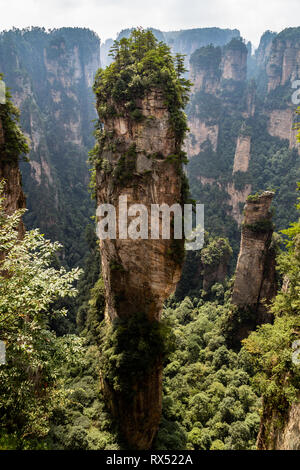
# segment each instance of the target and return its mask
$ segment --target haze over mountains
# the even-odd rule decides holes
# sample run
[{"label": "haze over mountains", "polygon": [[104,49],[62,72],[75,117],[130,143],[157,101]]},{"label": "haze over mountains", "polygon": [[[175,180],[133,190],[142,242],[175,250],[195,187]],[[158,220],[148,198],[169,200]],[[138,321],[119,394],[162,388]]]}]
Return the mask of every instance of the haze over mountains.
[{"label": "haze over mountains", "polygon": [[[298,155],[290,129],[293,119],[290,83],[298,74],[297,43],[300,30],[294,28],[278,35],[267,32],[262,36],[260,45],[254,56],[250,55],[251,46],[239,40],[223,49],[234,38],[240,38],[240,31],[218,28],[201,28],[192,30],[173,32],[153,31],[158,39],[167,41],[173,51],[187,54],[186,63],[192,56],[190,76],[195,85],[190,103],[187,110],[191,132],[186,145],[190,162],[192,195],[207,205],[207,226],[231,238],[237,249],[239,241],[238,225],[241,220],[241,206],[250,189],[258,190],[267,185],[278,186],[277,167],[282,165],[285,169],[281,176],[289,182],[286,187],[282,183],[274,205],[279,201],[280,227],[289,221],[284,208],[295,200],[293,186],[298,176]],[[92,130],[95,114],[92,90],[93,78],[99,66],[107,64],[111,59],[108,54],[112,39],[100,46],[100,40],[93,32],[79,28],[65,28],[48,32],[38,27],[22,31],[15,30],[2,33],[0,37],[0,70],[12,92],[14,101],[21,111],[21,127],[31,139],[30,163],[22,166],[24,189],[27,196],[28,215],[24,218],[28,227],[39,226],[50,238],[60,240],[65,246],[66,263],[76,265],[84,255],[83,232],[94,210],[87,190],[88,180],[87,155],[93,144]],[[272,143],[270,158],[262,155],[265,141]],[[260,158],[268,158],[268,169],[260,167]],[[130,35],[130,29],[120,32],[119,38]],[[215,48],[202,49],[211,43]],[[217,201],[227,201],[221,207]],[[38,207],[32,202],[37,199],[39,203]],[[273,164],[274,153],[278,156]],[[287,98],[277,104],[281,97]],[[253,130],[257,125],[259,133]]]}]

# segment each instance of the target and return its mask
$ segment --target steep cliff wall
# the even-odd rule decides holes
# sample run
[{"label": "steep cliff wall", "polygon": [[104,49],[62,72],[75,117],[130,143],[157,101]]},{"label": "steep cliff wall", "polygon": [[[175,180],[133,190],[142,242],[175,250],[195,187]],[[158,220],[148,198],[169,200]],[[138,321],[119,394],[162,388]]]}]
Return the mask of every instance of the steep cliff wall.
[{"label": "steep cliff wall", "polygon": [[[166,204],[170,206],[181,201],[181,178],[175,164],[167,159],[168,155],[176,153],[175,137],[169,122],[169,113],[165,106],[163,94],[157,90],[153,90],[138,103],[138,107],[145,118],[145,122],[135,123],[129,117],[111,119],[105,122],[105,131],[113,135],[111,144],[116,146],[114,150],[105,150],[102,155],[112,167],[109,174],[102,170],[97,170],[97,204],[109,203],[118,208],[119,196],[127,196],[128,207],[134,204],[143,204],[150,214],[152,204]],[[151,321],[159,320],[163,303],[175,289],[176,285],[180,278],[183,246],[183,240],[117,240],[100,240],[100,247],[102,263],[102,273],[106,290],[106,313],[110,320],[126,318],[142,313]],[[161,411],[162,366],[158,362],[142,381],[135,385],[136,392],[131,404],[125,403],[122,396],[112,392],[111,406],[114,413],[118,418],[126,440],[136,448],[148,448],[157,429]],[[124,154],[131,164],[130,175],[126,169],[126,162],[121,172]],[[111,388],[106,383],[106,389]]]},{"label": "steep cliff wall", "polygon": [[239,40],[234,40],[224,47],[224,52],[223,52],[221,68],[222,68],[222,78],[226,80],[243,81],[246,79],[247,69],[247,50],[245,47],[241,47],[241,44]]},{"label": "steep cliff wall", "polygon": [[245,213],[242,231],[241,245],[237,264],[232,297],[232,303],[237,306],[237,312],[234,314],[240,318],[237,330],[236,337],[239,341],[248,335],[249,331],[253,330],[257,325],[270,321],[271,317],[268,313],[267,306],[270,301],[276,294],[277,287],[275,271],[275,259],[276,253],[271,243],[273,234],[272,215],[270,211],[270,206],[275,193],[269,192],[265,192],[260,195],[249,198],[245,208]]},{"label": "steep cliff wall", "polygon": [[[116,118],[105,122],[105,130],[113,135],[111,144],[117,143],[116,151],[106,150],[102,155],[111,165],[110,175],[103,171],[97,172],[97,205],[107,203],[118,207],[119,196],[127,196],[128,207],[134,204],[143,204],[151,215],[151,204],[172,204],[181,200],[181,179],[175,165],[166,158],[176,152],[175,139],[169,123],[169,113],[165,106],[163,93],[153,89],[138,105],[141,112],[148,122],[134,123],[127,117]],[[172,251],[172,240],[122,240],[101,240],[102,266],[107,298],[107,313],[111,319],[133,314],[142,311],[146,312],[150,319],[159,319],[163,302],[175,288],[180,276],[181,268]],[[132,167],[126,181],[126,166],[123,173],[119,170],[122,160],[122,155],[130,154]],[[113,262],[121,269],[110,269]],[[119,171],[119,175],[115,178],[111,175]],[[150,215],[148,221],[150,227]]]},{"label": "steep cliff wall", "polygon": [[269,409],[266,405],[263,412],[260,429],[257,440],[257,446],[258,450],[300,450],[300,407],[299,403],[293,403],[287,411],[284,417],[275,410]]},{"label": "steep cliff wall", "polygon": [[[247,182],[250,157],[251,137],[247,134],[245,121],[255,113],[255,93],[253,87],[246,87],[247,59],[247,48],[241,39],[233,39],[224,47],[215,47],[211,45],[197,50],[191,56],[190,78],[193,84],[191,100],[187,110],[190,132],[186,141],[186,152],[191,159],[188,170],[193,196],[208,207],[216,197],[223,199],[222,212],[222,222],[223,228],[217,233],[222,236],[229,235],[226,226],[236,226],[233,230],[238,240],[238,227],[242,219],[241,207],[245,199],[251,193],[251,185]],[[206,228],[210,231],[216,231],[216,220],[212,222],[209,209],[206,213]],[[247,184],[236,184],[240,174]],[[215,220],[216,211],[212,209],[211,214]],[[224,224],[224,210],[226,219]]]},{"label": "steep cliff wall", "polygon": [[[0,151],[0,181],[4,179],[5,181],[4,195],[5,199],[4,207],[8,214],[12,214],[18,209],[22,209],[26,207],[26,200],[22,188],[20,171],[17,162],[9,163],[10,162],[1,161],[1,149]],[[20,237],[24,234],[25,229],[23,223],[21,223],[19,229]]]},{"label": "steep cliff wall", "polygon": [[283,86],[288,82],[298,79],[299,75],[300,61],[300,28],[287,28],[276,36],[273,40],[270,50],[270,54],[267,60],[266,69],[268,80],[268,91],[273,90],[279,86]]},{"label": "steep cliff wall", "polygon": [[[184,239],[174,239],[174,225],[169,226],[171,235],[162,240],[161,227],[155,236],[152,231],[153,206],[182,204],[186,194],[185,178],[182,168],[184,154],[181,148],[187,126],[182,107],[188,96],[189,85],[175,69],[175,63],[168,48],[161,48],[151,32],[136,30],[128,40],[119,44],[114,63],[107,69],[97,74],[95,85],[98,112],[101,123],[98,133],[98,144],[95,148],[95,187],[98,207],[103,204],[111,204],[116,210],[116,235],[106,239],[100,238],[102,273],[106,294],[106,328],[110,328],[106,333],[102,353],[105,357],[106,365],[102,370],[103,386],[110,407],[120,426],[121,432],[130,448],[146,449],[150,447],[160,421],[162,401],[162,364],[164,340],[161,334],[161,313],[164,301],[173,293],[180,278],[184,254]],[[120,223],[122,210],[119,204],[122,197],[127,199],[128,229],[121,230]],[[146,212],[146,226],[142,227],[136,217]],[[114,362],[117,353],[121,359],[120,366]],[[131,231],[131,224],[135,225],[135,235]],[[180,216],[179,225],[183,224]],[[144,77],[148,77],[145,85]]]},{"label": "steep cliff wall", "polygon": [[31,143],[30,156],[30,165],[21,165],[24,188],[27,198],[28,213],[24,216],[27,228],[39,227],[50,238],[62,242],[65,248],[63,255],[67,264],[75,265],[83,258],[86,248],[84,237],[84,228],[89,222],[93,209],[87,189],[89,174],[86,162],[89,149],[93,146],[93,125],[91,121],[97,116],[93,107],[92,86],[95,74],[100,65],[100,42],[98,37],[89,30],[77,28],[64,28],[47,32],[40,28],[10,31],[0,34],[0,68],[7,86],[12,90],[14,103],[21,109],[21,127],[30,138]]},{"label": "steep cliff wall", "polygon": [[[21,132],[18,126],[18,110],[12,105],[10,97],[7,93],[5,103],[0,105],[0,181],[5,181],[4,190],[4,208],[10,216],[18,209],[22,209],[26,207],[26,200],[22,188],[21,174],[19,168],[19,157],[26,154],[28,150],[27,142],[24,136]],[[24,235],[25,228],[22,221],[20,222],[19,229],[19,233],[20,237]]]},{"label": "steep cliff wall", "polygon": [[276,211],[274,219],[277,229],[284,228],[298,217],[294,208],[296,183],[300,176],[299,145],[296,141],[296,131],[292,129],[295,121],[295,106],[292,102],[291,80],[298,76],[299,62],[299,28],[290,28],[278,34],[267,31],[262,37],[258,50],[248,63],[251,80],[247,80],[247,47],[242,41],[234,39],[224,47],[207,46],[195,51],[191,57],[190,78],[194,85],[190,103],[187,109],[190,131],[185,145],[189,159],[188,174],[193,197],[206,206],[206,230],[228,237],[237,256],[240,236],[238,228],[242,222],[244,201],[251,192],[261,191],[268,187],[277,189],[274,200]]}]

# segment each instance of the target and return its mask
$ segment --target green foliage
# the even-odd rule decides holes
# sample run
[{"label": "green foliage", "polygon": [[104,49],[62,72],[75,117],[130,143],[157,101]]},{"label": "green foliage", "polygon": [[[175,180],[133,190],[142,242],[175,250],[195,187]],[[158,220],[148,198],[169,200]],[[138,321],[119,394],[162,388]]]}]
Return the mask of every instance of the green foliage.
[{"label": "green foliage", "polygon": [[139,29],[134,29],[129,38],[123,38],[115,42],[111,50],[113,63],[104,70],[99,70],[96,76],[94,88],[97,98],[97,107],[100,120],[105,121],[112,113],[116,113],[116,107],[124,110],[128,109],[131,118],[141,120],[142,116],[137,107],[137,100],[142,98],[153,89],[161,89],[170,114],[170,119],[179,148],[183,141],[188,127],[183,109],[187,102],[190,82],[181,76],[185,71],[182,57],[178,54],[173,57],[168,46],[162,42],[158,42],[152,32]]},{"label": "green foliage", "polygon": [[[209,276],[214,274],[218,269],[219,263],[224,263],[223,269],[228,268],[229,275],[230,261],[232,254],[232,249],[228,240],[222,237],[214,237],[205,231],[204,241],[204,245],[202,249],[198,251],[187,252],[180,281],[177,286],[175,297],[177,301],[181,301],[186,297],[199,300],[203,295],[203,278],[204,270],[209,271]],[[224,296],[225,291],[228,286],[228,280],[226,277],[223,284],[217,283],[212,285],[209,291],[205,295],[206,300],[218,299],[221,300]]]},{"label": "green foliage", "polygon": [[251,203],[255,203],[259,202],[260,197],[263,192],[264,191],[259,191],[255,194],[250,194],[247,198],[247,202]]},{"label": "green foliage", "polygon": [[230,50],[239,51],[247,53],[247,48],[245,44],[243,39],[241,37],[237,37],[232,39],[231,40],[228,44],[227,43],[224,47],[225,50]]},{"label": "green foliage", "polygon": [[264,233],[272,231],[274,229],[274,225],[272,221],[273,220],[269,220],[265,219],[267,220],[260,220],[256,222],[253,224],[243,224],[243,229],[247,229],[253,232],[260,233]]},{"label": "green foliage", "polygon": [[230,258],[232,254],[232,250],[228,240],[223,238],[218,238],[216,239],[210,239],[206,247],[201,250],[201,260],[203,264],[208,265],[215,265],[219,263],[224,257]]},{"label": "green foliage", "polygon": [[105,407],[104,401],[100,387],[99,377],[100,371],[99,366],[101,359],[98,346],[87,346],[83,340],[81,340],[81,346],[72,357],[60,370],[60,375],[62,379],[60,387],[64,390],[65,399],[63,403],[56,404],[50,424],[50,430],[46,440],[48,448],[55,450],[120,450],[120,439],[111,421],[110,416]]},{"label": "green foliage", "polygon": [[[299,220],[288,229],[281,231],[288,237],[286,244],[288,249],[280,254],[277,259],[278,269],[284,280],[284,287],[277,295],[270,308],[275,317],[274,323],[261,326],[244,341],[245,348],[251,353],[256,372],[254,384],[259,393],[263,395],[266,407],[284,415],[289,405],[298,399],[300,380],[299,366],[293,363],[293,354],[292,343],[299,338],[300,323],[299,319],[300,303],[300,228]],[[300,208],[300,204],[298,204],[298,211]]]},{"label": "green foliage", "polygon": [[[21,131],[19,125],[19,120],[20,114],[18,109],[13,104],[11,100],[11,96],[8,90],[6,90],[6,100],[5,104],[0,104],[0,121],[2,126],[4,139],[4,144],[0,146],[1,160],[4,161],[11,161],[18,162],[19,157],[28,161],[26,155],[29,151],[28,142],[26,138]],[[0,73],[0,80],[1,82],[4,76]]]},{"label": "green foliage", "polygon": [[215,47],[211,44],[207,45],[209,46],[202,47],[198,49],[191,55],[190,62],[192,66],[196,69],[198,68],[203,69],[201,68],[210,69],[214,69],[218,75],[219,71],[219,68],[221,60],[221,47]]},{"label": "green foliage", "polygon": [[126,152],[120,157],[116,166],[113,171],[112,176],[113,180],[115,184],[125,185],[132,180],[133,175],[136,169],[136,147],[133,143],[130,147],[127,152]]},{"label": "green foliage", "polygon": [[[0,250],[2,254],[0,264],[0,339],[6,343],[7,365],[0,366],[0,392],[1,396],[0,409],[1,417],[0,421],[1,431],[11,437],[15,435],[21,447],[29,437],[35,439],[45,436],[49,429],[49,418],[53,410],[53,406],[60,398],[60,394],[55,389],[59,359],[61,351],[55,336],[47,327],[50,306],[60,298],[67,296],[74,297],[77,293],[72,285],[79,277],[81,272],[78,268],[68,273],[64,268],[57,269],[52,266],[53,256],[61,246],[46,239],[36,230],[26,233],[23,239],[19,239],[17,228],[24,210],[17,211],[11,215],[5,214],[3,206],[3,182],[0,186]],[[66,310],[56,310],[55,315],[66,315]]]},{"label": "green foliage", "polygon": [[171,322],[176,340],[176,348],[170,357],[164,371],[163,408],[163,416],[153,449],[237,450],[254,449],[259,425],[258,409],[260,404],[258,397],[251,388],[252,366],[245,350],[237,353],[227,348],[221,329],[221,319],[230,306],[215,302],[202,302],[199,296],[192,299],[188,297],[180,303],[171,302],[162,315]]},{"label": "green foliage", "polygon": [[101,349],[102,353],[101,360],[101,369],[103,377],[112,387],[115,391],[120,392],[129,399],[134,392],[133,385],[142,380],[145,374],[160,362],[166,359],[173,347],[172,336],[171,331],[166,322],[150,321],[143,313],[131,316],[127,319],[118,319],[111,325],[103,323],[102,330],[102,339]]}]

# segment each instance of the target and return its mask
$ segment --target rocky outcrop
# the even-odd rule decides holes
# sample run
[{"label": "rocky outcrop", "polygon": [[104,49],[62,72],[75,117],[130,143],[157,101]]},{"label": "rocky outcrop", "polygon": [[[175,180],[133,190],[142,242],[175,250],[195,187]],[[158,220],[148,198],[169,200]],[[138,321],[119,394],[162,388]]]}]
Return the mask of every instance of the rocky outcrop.
[{"label": "rocky outcrop", "polygon": [[[18,163],[18,156],[15,158],[8,158],[4,150],[5,140],[5,133],[3,129],[1,118],[0,119],[0,181],[5,180],[4,193],[4,209],[9,215],[13,214],[16,210],[26,208],[26,199],[22,189],[21,175]],[[19,234],[21,238],[24,234],[25,230],[23,222],[20,222],[19,229]]]},{"label": "rocky outcrop", "polygon": [[232,297],[232,302],[237,308],[236,315],[243,319],[239,323],[236,335],[237,340],[245,338],[249,332],[257,325],[270,321],[271,319],[267,309],[267,305],[276,294],[275,257],[276,253],[271,243],[273,233],[272,216],[270,209],[274,193],[266,191],[260,195],[251,197],[246,204],[239,257],[238,258]]},{"label": "rocky outcrop", "polygon": [[[21,174],[17,162],[11,163],[6,162],[1,160],[1,153],[0,155],[0,181],[4,179],[5,180],[4,195],[5,199],[4,203],[4,207],[7,213],[11,215],[13,213],[18,209],[22,209],[26,207],[26,199],[22,189]],[[25,229],[23,224],[21,221],[19,228],[19,234],[21,237],[24,235]]]},{"label": "rocky outcrop", "polygon": [[[107,164],[98,167],[96,180],[97,192],[97,204],[111,203],[117,210],[117,221],[119,221],[119,198],[126,196],[128,208],[134,204],[142,204],[149,210],[148,226],[150,239],[150,216],[152,204],[166,204],[170,206],[181,201],[181,178],[178,165],[167,156],[173,155],[177,152],[175,135],[170,125],[170,117],[162,92],[154,89],[136,103],[143,117],[143,121],[134,121],[123,108],[117,107],[116,117],[107,118],[104,122],[105,135],[109,139],[102,151],[101,160]],[[119,227],[116,239],[100,240],[100,246],[102,265],[102,271],[106,292],[106,316],[108,323],[118,319],[128,319],[142,313],[150,322],[159,321],[164,300],[174,291],[181,274],[183,246],[183,240],[141,239],[119,239]],[[128,404],[121,393],[116,392],[107,381],[104,381],[104,388],[113,413],[117,416],[123,435],[131,447],[142,449],[149,448],[159,423],[161,413],[162,367],[159,360],[145,376],[133,385],[134,393],[132,400]],[[135,218],[130,216],[129,223]]]},{"label": "rocky outcrop", "polygon": [[293,403],[287,411],[284,417],[275,410],[270,410],[264,405],[263,413],[259,432],[257,440],[257,450],[300,450],[300,406],[298,401],[297,403]]},{"label": "rocky outcrop", "polygon": [[222,78],[226,80],[242,81],[242,82],[246,80],[247,70],[247,55],[248,53],[246,45],[239,39],[233,39],[229,44],[224,47],[224,52],[222,56],[222,61],[221,65],[222,71]]},{"label": "rocky outcrop", "polygon": [[234,160],[233,173],[237,172],[238,171],[245,172],[249,171],[248,170],[250,158],[251,136],[239,136],[237,142],[236,150]]},{"label": "rocky outcrop", "polygon": [[272,42],[275,37],[276,37],[277,33],[270,31],[266,31],[261,37],[260,41],[259,46],[255,52],[255,58],[258,69],[263,70],[264,70],[267,62],[270,56],[272,46]]},{"label": "rocky outcrop", "polygon": [[199,154],[201,150],[201,147],[204,142],[209,141],[212,146],[213,151],[216,151],[217,147],[219,127],[217,124],[213,125],[209,125],[200,119],[196,117],[192,117],[189,122],[190,133],[186,140],[185,144],[185,148],[189,156],[192,157]]},{"label": "rocky outcrop", "polygon": [[266,70],[268,81],[268,91],[274,90],[276,88],[280,85],[282,86],[294,80],[298,79],[300,67],[300,54],[299,50],[300,46],[300,28],[289,28],[284,30],[273,39],[269,57],[267,61]]},{"label": "rocky outcrop", "polygon": [[221,48],[210,45],[199,49],[192,54],[190,62],[191,67],[190,70],[190,79],[193,84],[193,93],[200,91],[212,94],[216,94],[220,83],[221,73],[220,69],[221,59]]},{"label": "rocky outcrop", "polygon": [[[85,256],[86,244],[77,242],[82,236],[82,226],[88,224],[94,209],[87,190],[89,173],[86,161],[88,152],[93,145],[93,125],[92,120],[96,118],[93,102],[92,86],[95,74],[100,65],[100,41],[96,34],[86,29],[63,28],[47,32],[41,28],[22,29],[3,33],[0,39],[0,72],[4,74],[4,80],[12,91],[13,100],[21,112],[21,125],[24,132],[31,140],[30,165],[21,165],[24,190],[27,195],[27,204],[28,210],[24,218],[27,228],[39,227],[48,238],[61,242],[65,248],[61,253],[68,265],[72,266]],[[72,207],[72,217],[70,217],[70,207]],[[82,220],[82,225],[76,221]]]},{"label": "rocky outcrop", "polygon": [[286,109],[282,109],[272,110],[269,115],[269,120],[268,131],[270,135],[278,137],[281,139],[287,139],[289,142],[289,148],[299,148],[299,144],[297,142],[297,130],[293,129],[294,126],[295,114],[294,110],[291,107]]}]

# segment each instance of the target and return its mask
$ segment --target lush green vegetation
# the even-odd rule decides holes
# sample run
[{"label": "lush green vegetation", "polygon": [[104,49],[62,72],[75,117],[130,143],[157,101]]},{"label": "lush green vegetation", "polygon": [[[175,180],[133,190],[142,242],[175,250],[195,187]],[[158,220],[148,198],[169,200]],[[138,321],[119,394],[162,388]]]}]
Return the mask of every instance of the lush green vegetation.
[{"label": "lush green vegetation", "polygon": [[[92,51],[97,38],[86,31],[55,30],[50,35],[40,28],[0,34],[0,63],[7,63],[15,90],[21,91],[28,78],[26,71],[32,66],[32,82],[37,94],[28,97],[23,105],[22,124],[28,132],[32,122],[42,135],[38,149],[31,149],[31,159],[40,163],[39,155],[44,155],[51,168],[54,192],[47,189],[47,178],[41,181],[46,201],[28,219],[33,227],[42,222],[45,212],[51,224],[45,225],[50,234],[66,242],[67,265],[84,264],[85,272],[78,281],[80,270],[69,271],[62,267],[56,252],[63,252],[59,243],[48,241],[37,230],[29,231],[21,241],[16,230],[23,210],[9,216],[3,212],[3,201],[0,197],[0,249],[5,255],[0,262],[0,339],[6,342],[8,364],[0,366],[0,449],[124,449],[118,429],[106,409],[99,381],[100,373],[114,389],[131,397],[131,385],[159,360],[164,360],[163,416],[153,447],[159,449],[241,450],[255,448],[263,397],[266,408],[277,411],[283,420],[288,407],[299,397],[300,377],[292,344],[299,339],[300,281],[300,225],[294,204],[296,180],[300,180],[298,151],[288,148],[288,143],[268,134],[268,122],[263,110],[280,104],[286,90],[278,90],[265,102],[258,98],[255,116],[246,118],[244,114],[248,85],[223,82],[218,96],[196,93],[187,112],[211,123],[219,123],[219,137],[216,151],[208,141],[189,164],[189,177],[193,196],[206,206],[206,225],[205,246],[201,252],[188,253],[183,275],[175,295],[166,302],[162,323],[148,321],[143,313],[107,326],[104,321],[105,299],[98,244],[91,225],[84,231],[91,209],[86,197],[84,162],[88,145],[87,128],[83,131],[85,142],[81,149],[66,141],[62,126],[52,117],[59,111],[64,123],[76,111],[87,117],[89,113],[82,104],[68,97],[60,83],[54,82],[63,99],[61,105],[47,99],[48,90],[35,87],[44,73],[36,44],[43,45],[49,59],[64,65],[64,48],[70,51],[79,37],[80,56],[83,61]],[[279,230],[294,222],[283,234],[286,240],[286,249],[278,255],[278,270],[284,285],[271,306],[275,319],[273,324],[263,325],[250,335],[240,350],[233,350],[228,346],[226,324],[232,310],[230,302],[232,281],[227,278],[210,286],[206,293],[203,289],[204,268],[215,268],[232,254],[229,238],[235,255],[239,245],[239,231],[231,216],[226,186],[232,182],[240,190],[250,182],[255,195],[248,199],[254,203],[263,188],[276,188],[276,223]],[[113,63],[106,71],[99,71],[95,87],[102,120],[124,111],[136,122],[144,119],[135,101],[157,86],[164,93],[179,146],[186,131],[184,111],[189,83],[182,78],[184,71],[182,56],[173,57],[166,46],[156,41],[151,32],[138,31],[114,44]],[[28,149],[18,127],[16,111],[9,100],[0,110],[8,138],[5,154],[15,160]],[[251,160],[247,174],[231,176],[237,135],[251,135]],[[130,148],[123,156],[114,170],[115,181],[121,185],[130,181],[135,165],[135,148]],[[219,50],[209,46],[192,57],[201,64],[214,66],[219,60]],[[91,157],[98,165],[99,153],[105,146],[112,151],[113,136],[105,134],[98,122],[98,142]],[[185,156],[179,151],[168,160],[180,166]],[[271,228],[269,220],[248,229],[262,231]],[[216,179],[220,184],[201,184],[198,175]],[[15,71],[14,50],[22,57],[21,70]],[[71,87],[70,92],[79,95],[84,88],[82,83]],[[112,172],[109,162],[102,159],[101,170]],[[244,49],[242,41],[234,40],[229,47]],[[33,208],[33,197],[39,200],[40,189],[31,191]],[[175,245],[169,254],[183,256]],[[122,270],[122,266],[114,262],[113,271]],[[59,228],[52,222],[60,218]],[[185,182],[184,189],[188,198],[188,186]],[[25,179],[29,185],[29,168]],[[79,293],[76,299],[75,280]]]},{"label": "lush green vegetation", "polygon": [[186,298],[180,304],[171,299],[163,315],[171,322],[176,340],[176,348],[165,368],[164,379],[163,417],[154,447],[158,449],[234,450],[247,449],[255,449],[255,442],[259,425],[259,411],[260,401],[251,386],[252,369],[245,351],[237,353],[228,348],[221,327],[221,321],[229,306],[227,301],[204,302],[198,294],[198,298]]},{"label": "lush green vegetation", "polygon": [[117,320],[111,325],[107,325],[105,321],[102,326],[100,346],[101,350],[101,366],[102,376],[116,392],[120,392],[130,400],[132,397],[133,387],[137,382],[142,381],[143,377],[154,367],[166,359],[174,347],[171,329],[165,321],[149,321],[143,313],[131,316],[129,319],[121,319]]},{"label": "lush green vegetation", "polygon": [[[26,160],[29,149],[27,140],[21,131],[19,125],[20,114],[18,109],[13,105],[9,91],[6,88],[6,95],[5,93],[6,100],[5,104],[0,104],[0,122],[1,122],[4,139],[4,144],[2,144],[0,148],[1,156],[1,161],[10,161],[17,162],[20,157]],[[0,80],[3,81],[3,75],[0,73]]]},{"label": "lush green vegetation", "polygon": [[139,120],[143,118],[137,105],[137,100],[143,98],[145,94],[155,89],[162,90],[170,115],[171,123],[175,133],[179,150],[188,127],[183,109],[187,102],[190,85],[189,81],[182,77],[185,71],[183,57],[179,54],[173,57],[169,48],[164,42],[158,42],[152,32],[137,29],[133,30],[129,38],[123,38],[115,42],[111,52],[113,63],[104,70],[99,70],[96,76],[94,88],[97,98],[97,107],[100,120],[104,121],[110,116],[126,112],[133,120]]},{"label": "lush green vegetation", "polygon": [[191,56],[190,62],[192,66],[194,66],[196,70],[199,68],[201,69],[204,68],[214,69],[218,75],[220,72],[219,68],[221,60],[221,47],[215,47],[211,44],[207,46],[197,49]]},{"label": "lush green vegetation", "polygon": [[[299,314],[300,306],[300,221],[292,224],[289,229],[281,231],[286,237],[287,250],[281,253],[277,259],[279,272],[284,280],[284,288],[277,295],[270,309],[275,317],[274,323],[261,326],[244,341],[245,348],[251,353],[256,372],[254,379],[254,385],[258,393],[264,397],[266,409],[274,410],[283,417],[287,409],[291,403],[298,400],[300,383],[299,367],[298,363],[293,361],[293,342],[298,341],[300,324]],[[295,349],[295,359],[298,359],[297,347]],[[300,210],[300,202],[297,209]]]},{"label": "lush green vegetation", "polygon": [[[29,157],[31,165],[21,163],[23,186],[27,199],[28,212],[24,216],[25,225],[30,229],[38,228],[53,241],[58,240],[64,246],[59,255],[60,260],[65,266],[72,267],[82,264],[88,248],[84,235],[85,227],[91,223],[90,218],[93,214],[93,204],[87,190],[89,174],[87,163],[88,150],[93,146],[93,120],[96,116],[93,104],[93,93],[87,82],[88,77],[85,73],[96,59],[96,54],[99,47],[99,39],[95,33],[86,29],[78,28],[65,28],[47,31],[43,28],[27,28],[23,30],[14,29],[0,34],[0,72],[5,73],[5,82],[20,104],[20,127],[31,139]],[[15,140],[11,135],[8,141],[13,150]],[[7,111],[1,105],[1,113]],[[53,72],[57,67],[58,73]]]},{"label": "lush green vegetation", "polygon": [[[50,305],[58,299],[67,296],[75,297],[76,292],[72,283],[79,278],[80,272],[78,268],[68,273],[64,268],[57,269],[52,266],[53,256],[61,246],[57,243],[52,243],[44,238],[37,230],[26,232],[24,239],[19,240],[17,228],[24,210],[15,212],[11,217],[5,214],[3,206],[3,182],[0,186],[0,247],[2,255],[0,262],[0,317],[1,339],[6,343],[8,365],[0,366],[0,390],[1,394],[0,411],[1,438],[6,442],[5,435],[18,441],[18,445],[26,447],[27,440],[37,440],[49,431],[49,418],[57,401],[62,398],[56,388],[58,363],[62,360],[63,343],[57,342],[55,335],[47,327]],[[66,315],[66,311],[62,309],[55,312],[55,316]]]}]

